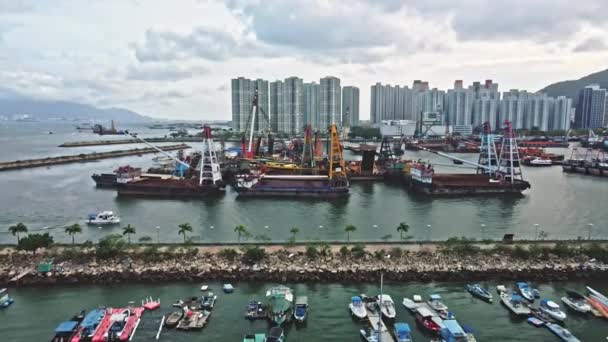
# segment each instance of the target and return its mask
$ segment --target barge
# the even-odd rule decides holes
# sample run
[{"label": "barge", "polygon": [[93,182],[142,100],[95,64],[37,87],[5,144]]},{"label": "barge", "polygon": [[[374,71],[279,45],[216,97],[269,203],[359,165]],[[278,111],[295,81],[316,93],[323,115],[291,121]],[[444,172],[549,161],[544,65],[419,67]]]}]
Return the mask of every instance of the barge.
[{"label": "barge", "polygon": [[325,175],[271,175],[249,176],[237,176],[237,182],[235,189],[238,193],[240,197],[266,197],[279,196],[312,197],[333,198],[347,195],[349,190],[348,183],[336,182]]}]

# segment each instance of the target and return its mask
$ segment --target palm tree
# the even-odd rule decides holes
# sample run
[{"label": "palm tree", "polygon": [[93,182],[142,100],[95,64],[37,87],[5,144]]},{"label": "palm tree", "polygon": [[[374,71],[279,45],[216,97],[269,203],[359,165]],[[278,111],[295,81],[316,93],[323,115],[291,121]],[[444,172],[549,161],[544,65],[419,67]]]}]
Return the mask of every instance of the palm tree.
[{"label": "palm tree", "polygon": [[82,233],[82,229],[80,225],[76,223],[72,225],[65,227],[65,232],[72,237],[72,246],[75,242],[75,234],[77,234]]},{"label": "palm tree", "polygon": [[400,234],[400,239],[403,240],[403,234],[408,232],[410,227],[409,225],[404,222],[401,222],[397,228],[397,230]]},{"label": "palm tree", "polygon": [[129,245],[131,243],[130,236],[131,234],[135,234],[136,232],[135,227],[134,227],[129,224],[127,226],[123,227],[123,235],[127,235]]},{"label": "palm tree", "polygon": [[236,232],[238,236],[238,242],[240,246],[241,237],[248,234],[247,229],[244,225],[238,225],[234,227],[234,232]]},{"label": "palm tree", "polygon": [[184,241],[185,244],[186,242],[186,236],[187,232],[192,232],[192,226],[188,223],[183,223],[178,226],[179,229],[178,232],[179,235],[183,235]]},{"label": "palm tree", "polygon": [[19,243],[20,239],[20,233],[27,233],[28,230],[27,227],[21,222],[17,224],[9,227],[9,229],[8,229],[12,235],[17,237],[17,243]]},{"label": "palm tree", "polygon": [[357,228],[353,225],[348,225],[345,227],[345,231],[347,234],[347,241],[350,242],[350,233],[356,231]]},{"label": "palm tree", "polygon": [[290,233],[292,234],[292,239],[295,243],[297,233],[301,230],[296,226],[295,226],[290,229]]}]

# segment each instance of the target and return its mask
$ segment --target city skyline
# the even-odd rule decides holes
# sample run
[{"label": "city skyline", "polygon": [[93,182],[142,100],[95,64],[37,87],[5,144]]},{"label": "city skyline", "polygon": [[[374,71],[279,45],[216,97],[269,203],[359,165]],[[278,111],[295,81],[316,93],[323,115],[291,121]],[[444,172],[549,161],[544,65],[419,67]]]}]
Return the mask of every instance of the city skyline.
[{"label": "city skyline", "polygon": [[514,2],[506,12],[501,6],[485,6],[483,1],[434,4],[407,2],[357,0],[351,4],[297,0],[289,2],[269,0],[261,6],[253,1],[215,1],[184,0],[178,5],[160,1],[95,1],[84,3],[62,0],[47,2],[25,0],[0,4],[0,79],[2,96],[15,92],[36,98],[73,101],[104,107],[125,107],[145,115],[178,119],[230,119],[230,77],[237,75],[275,80],[294,73],[306,80],[318,80],[326,75],[339,77],[342,83],[360,88],[360,119],[369,119],[369,86],[379,81],[390,84],[409,84],[416,79],[424,79],[438,89],[448,89],[455,79],[474,80],[489,78],[498,81],[504,89],[525,89],[534,92],[554,82],[577,78],[606,68],[608,57],[608,28],[603,24],[608,5],[605,1],[586,1],[586,6],[573,7],[566,1]]}]

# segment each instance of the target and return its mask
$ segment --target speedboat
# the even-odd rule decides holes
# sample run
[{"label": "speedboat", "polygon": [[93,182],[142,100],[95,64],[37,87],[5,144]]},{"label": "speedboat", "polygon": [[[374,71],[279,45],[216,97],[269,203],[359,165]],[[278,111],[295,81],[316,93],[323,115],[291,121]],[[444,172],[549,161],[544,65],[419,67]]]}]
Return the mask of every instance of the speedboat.
[{"label": "speedboat", "polygon": [[530,166],[540,167],[547,166],[552,166],[553,163],[551,159],[538,157],[528,160],[524,160],[524,164]]},{"label": "speedboat", "polygon": [[296,322],[303,322],[306,320],[309,306],[308,305],[308,300],[306,296],[298,296],[297,298],[296,296],[294,315]]},{"label": "speedboat", "polygon": [[559,321],[558,321],[548,314],[539,308],[530,307],[531,315],[532,316],[546,323],[559,323]]},{"label": "speedboat", "polygon": [[496,287],[498,295],[499,294],[508,292],[507,291],[507,290],[505,286],[503,285],[497,285]]},{"label": "speedboat", "polygon": [[363,340],[369,342],[378,342],[379,340],[379,332],[370,327],[369,327],[365,329],[360,329],[360,335]]},{"label": "speedboat", "polygon": [[59,342],[70,341],[76,334],[78,330],[80,324],[84,318],[84,311],[82,311],[75,315],[68,321],[60,323],[54,331],[55,335],[51,340],[51,342]]},{"label": "speedboat", "polygon": [[562,311],[561,310],[558,304],[550,300],[545,299],[541,301],[540,306],[540,310],[542,311],[554,319],[560,321],[564,321],[562,320],[566,319],[566,314]]},{"label": "speedboat", "polygon": [[283,329],[279,327],[275,327],[271,328],[268,334],[268,336],[266,336],[265,342],[283,342],[285,339]]},{"label": "speedboat", "polygon": [[224,283],[223,288],[224,293],[230,293],[234,292],[234,288],[232,284],[225,284]]},{"label": "speedboat", "polygon": [[402,305],[405,307],[410,311],[412,312],[416,310],[417,309],[419,305],[415,302],[412,300],[408,298],[403,298]]},{"label": "speedboat", "polygon": [[438,294],[431,294],[427,303],[431,308],[437,312],[442,319],[453,319],[454,317],[448,310],[447,306],[441,302],[441,296]]},{"label": "speedboat", "polygon": [[547,323],[545,326],[563,341],[570,342],[580,342],[580,340],[573,335],[570,331],[563,327],[557,324],[553,324]]},{"label": "speedboat", "polygon": [[245,316],[246,318],[251,320],[260,319],[266,318],[267,313],[264,304],[255,300],[253,300],[248,303],[246,310]]},{"label": "speedboat", "polygon": [[248,334],[243,337],[243,342],[265,342],[266,338],[266,335],[262,333],[260,334]]},{"label": "speedboat", "polygon": [[573,310],[577,312],[583,313],[587,313],[591,311],[591,307],[585,300],[584,296],[574,291],[566,291],[567,295],[561,298],[561,301],[568,307]]},{"label": "speedboat", "polygon": [[608,297],[605,296],[599,292],[589,287],[587,287],[587,289],[589,292],[591,297],[595,299],[605,306],[608,307]]},{"label": "speedboat", "polygon": [[529,307],[524,304],[524,299],[520,296],[516,294],[510,295],[506,293],[501,293],[500,295],[502,303],[513,313],[517,315],[526,316],[530,315],[531,311]]},{"label": "speedboat", "polygon": [[534,300],[534,296],[532,290],[529,285],[528,283],[522,282],[517,282],[516,285],[519,292],[523,298],[531,302],[535,301]]},{"label": "speedboat", "polygon": [[279,325],[289,321],[291,317],[293,309],[293,302],[294,298],[292,290],[290,288],[283,286],[277,286],[268,290],[266,295],[268,299],[268,315],[272,323]]},{"label": "speedboat", "polygon": [[208,290],[209,286],[207,285],[202,285],[200,289],[201,289],[202,292],[204,292]]},{"label": "speedboat", "polygon": [[217,299],[217,297],[213,292],[209,292],[201,298],[201,307],[204,309],[209,311],[212,310]]},{"label": "speedboat", "polygon": [[0,289],[0,309],[6,308],[10,306],[10,305],[14,303],[14,299],[13,298],[9,296],[8,291],[6,288],[2,288],[4,289]]},{"label": "speedboat", "polygon": [[397,342],[412,342],[411,331],[409,325],[406,323],[397,322],[399,323],[395,323],[394,327],[394,331]]},{"label": "speedboat", "polygon": [[385,294],[383,294],[378,296],[378,304],[380,308],[382,315],[386,318],[390,320],[394,320],[396,315],[395,307],[394,302],[390,296]]},{"label": "speedboat", "polygon": [[439,334],[441,328],[440,323],[440,319],[431,311],[425,307],[419,307],[416,311],[415,317],[418,325],[425,330],[434,334]]},{"label": "speedboat", "polygon": [[184,311],[182,310],[178,310],[180,311],[175,311],[170,314],[169,315],[165,321],[165,326],[169,328],[174,328],[184,316]]},{"label": "speedboat", "polygon": [[99,213],[97,213],[89,214],[87,223],[91,225],[111,225],[120,223],[120,218],[114,215],[115,214],[111,211],[103,211]]},{"label": "speedboat", "polygon": [[367,316],[367,311],[364,304],[363,303],[361,297],[357,296],[355,296],[351,298],[351,303],[349,304],[349,308],[352,316],[353,316],[361,320],[366,318]]},{"label": "speedboat", "polygon": [[494,300],[493,299],[492,295],[478,284],[468,284],[467,286],[466,284],[467,291],[472,294],[472,295],[490,303]]}]

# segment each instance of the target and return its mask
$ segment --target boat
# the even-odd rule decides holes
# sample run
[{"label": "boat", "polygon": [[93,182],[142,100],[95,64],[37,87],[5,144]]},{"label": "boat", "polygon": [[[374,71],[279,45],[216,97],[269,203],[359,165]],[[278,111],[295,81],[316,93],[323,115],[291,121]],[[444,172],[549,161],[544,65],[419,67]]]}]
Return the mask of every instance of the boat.
[{"label": "boat", "polygon": [[368,327],[364,329],[360,329],[360,335],[363,340],[369,342],[378,342],[379,340],[379,332],[370,327]]},{"label": "boat", "polygon": [[419,326],[427,331],[435,334],[439,334],[441,329],[441,319],[435,314],[425,307],[419,307],[416,311],[415,315],[416,321]]},{"label": "boat", "polygon": [[205,295],[201,298],[201,305],[202,309],[210,311],[212,310],[217,299],[217,297],[214,293],[210,291]]},{"label": "boat", "polygon": [[289,321],[291,317],[293,309],[293,301],[294,299],[292,290],[290,288],[283,286],[278,286],[269,289],[266,294],[268,301],[267,307],[268,309],[268,316],[272,323],[279,325]]},{"label": "boat", "polygon": [[456,320],[450,319],[448,320],[444,320],[442,326],[440,334],[442,338],[445,342],[461,342],[468,341],[468,337],[462,328],[457,322]]},{"label": "boat", "polygon": [[412,300],[408,298],[403,298],[402,305],[407,308],[410,312],[414,312],[419,306],[417,303]]},{"label": "boat", "polygon": [[390,296],[385,294],[382,294],[378,296],[378,304],[383,317],[389,320],[394,320],[396,315],[395,307],[394,302]]},{"label": "boat", "polygon": [[361,320],[365,319],[367,316],[367,311],[365,306],[360,296],[355,296],[351,298],[351,302],[349,305],[349,309],[351,313],[351,315]]},{"label": "boat", "polygon": [[183,300],[179,300],[175,302],[171,305],[174,307],[182,308],[183,307],[186,305],[184,301]]},{"label": "boat", "polygon": [[309,308],[308,302],[308,298],[305,296],[299,296],[297,297],[296,297],[294,314],[293,314],[296,321],[297,322],[303,322],[307,319],[307,315]]},{"label": "boat", "polygon": [[412,342],[413,340],[411,336],[411,330],[408,324],[406,323],[399,322],[394,324],[394,333],[397,340],[397,342]]},{"label": "boat", "polygon": [[266,337],[265,342],[284,342],[285,338],[284,333],[282,328],[278,327],[272,327]]},{"label": "boat", "polygon": [[106,334],[113,322],[111,319],[114,313],[120,313],[122,309],[107,308],[105,314],[100,322],[97,326],[90,339],[84,338],[84,341],[103,342],[107,341]]},{"label": "boat", "polygon": [[467,342],[475,342],[477,341],[474,334],[475,333],[473,329],[470,326],[462,324],[462,328],[465,333],[467,337]]},{"label": "boat", "polygon": [[539,308],[530,307],[531,315],[536,318],[546,323],[558,323],[558,321],[556,320],[551,316],[543,311]]},{"label": "boat", "polygon": [[519,292],[523,298],[531,302],[535,301],[534,300],[534,296],[530,287],[528,283],[522,282],[518,282],[517,281],[516,286]]},{"label": "boat", "polygon": [[557,324],[546,323],[545,326],[563,341],[570,342],[580,342],[580,340],[573,335],[570,331],[563,327]]},{"label": "boat", "polygon": [[565,320],[567,316],[562,310],[561,312],[560,306],[556,303],[550,300],[545,299],[541,301],[540,306],[540,310],[542,311],[551,317],[556,320],[561,321]]},{"label": "boat", "polygon": [[599,292],[595,290],[590,287],[586,287],[589,292],[591,297],[595,298],[596,300],[600,302],[607,308],[608,308],[608,298]]},{"label": "boat", "polygon": [[142,300],[142,307],[146,310],[152,311],[157,309],[161,307],[160,299],[154,300],[153,301],[152,297],[145,298],[147,299]]},{"label": "boat", "polygon": [[517,315],[527,316],[531,314],[531,310],[528,306],[524,304],[524,299],[520,296],[516,294],[510,295],[506,293],[501,293],[500,295],[502,303],[513,313]]},{"label": "boat", "polygon": [[261,302],[255,301],[257,300],[251,300],[247,306],[245,316],[248,319],[253,320],[258,319],[262,319],[267,317],[267,311],[265,305]]},{"label": "boat", "polygon": [[10,306],[10,305],[14,303],[14,299],[13,298],[9,296],[8,291],[6,288],[2,288],[1,290],[0,288],[0,309],[6,308]]},{"label": "boat", "polygon": [[51,340],[51,342],[66,342],[71,341],[78,331],[79,326],[83,319],[84,319],[85,315],[84,311],[82,311],[75,315],[68,321],[60,323],[54,331],[55,335]]},{"label": "boat", "polygon": [[577,312],[582,313],[587,313],[591,311],[591,307],[585,300],[584,296],[574,291],[566,291],[567,295],[561,298],[561,301],[569,308]]},{"label": "boat", "polygon": [[232,293],[234,292],[234,288],[232,284],[225,284],[224,283],[223,288],[224,293]]},{"label": "boat", "polygon": [[90,340],[94,335],[97,330],[98,326],[103,322],[106,316],[107,312],[105,308],[100,308],[91,311],[84,317],[77,330],[77,331],[69,342],[78,342]]},{"label": "boat", "polygon": [[427,303],[431,308],[437,312],[442,319],[453,319],[454,317],[448,310],[447,306],[441,302],[441,296],[438,294],[431,294]]},{"label": "boat", "polygon": [[540,298],[540,290],[539,290],[535,288],[536,289],[532,289],[532,293],[535,299],[536,297],[536,299]]},{"label": "boat", "polygon": [[176,327],[179,322],[183,317],[184,315],[184,311],[182,310],[177,310],[179,311],[174,311],[170,314],[167,317],[165,321],[165,326],[169,328],[173,328]]},{"label": "boat", "polygon": [[104,211],[97,213],[89,214],[87,223],[91,225],[108,225],[119,224],[120,222],[120,218],[114,215],[115,214],[111,211]]},{"label": "boat", "polygon": [[544,167],[551,166],[553,165],[553,161],[551,159],[539,157],[524,157],[522,160],[522,164],[524,165],[536,167]]},{"label": "boat", "polygon": [[589,297],[587,297],[587,302],[591,305],[592,309],[592,313],[593,312],[595,316],[608,318],[608,308],[592,295]]},{"label": "boat", "polygon": [[200,289],[202,292],[208,291],[209,287],[208,285],[202,285]]},{"label": "boat", "polygon": [[210,311],[197,311],[187,310],[184,315],[182,319],[177,323],[176,329],[181,330],[193,330],[202,329],[205,325],[210,317],[211,313]]},{"label": "boat", "polygon": [[528,323],[536,327],[540,327],[545,325],[545,322],[542,320],[535,317],[529,317],[527,320]]},{"label": "boat", "polygon": [[135,168],[128,165],[124,165],[126,166],[121,166],[115,169],[113,173],[103,173],[99,174],[95,173],[90,177],[96,182],[96,187],[101,188],[116,188],[119,183],[126,183],[138,179],[142,176],[142,168]]},{"label": "boat", "polygon": [[106,332],[104,341],[125,341],[129,340],[144,310],[144,307],[129,307],[131,308],[120,309],[120,312],[114,312],[110,318],[112,323]]},{"label": "boat", "polygon": [[505,293],[507,292],[507,290],[505,286],[503,285],[497,285],[496,288],[498,294]]},{"label": "boat", "polygon": [[492,303],[493,299],[492,295],[478,284],[467,284],[466,287],[467,291],[473,295],[474,296],[490,303]]},{"label": "boat", "polygon": [[246,334],[243,338],[243,342],[265,342],[266,338],[266,335],[262,333],[260,334]]}]

